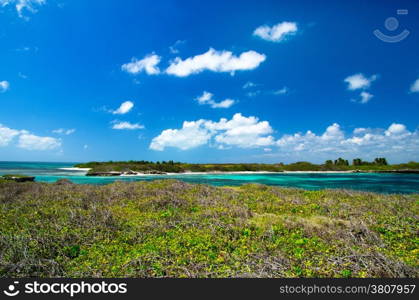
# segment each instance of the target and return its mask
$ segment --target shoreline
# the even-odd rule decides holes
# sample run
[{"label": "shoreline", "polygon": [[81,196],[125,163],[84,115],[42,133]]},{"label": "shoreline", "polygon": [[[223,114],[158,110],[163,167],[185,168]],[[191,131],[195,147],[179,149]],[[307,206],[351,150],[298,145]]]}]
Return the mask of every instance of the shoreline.
[{"label": "shoreline", "polygon": [[93,174],[87,175],[91,168],[81,168],[73,167],[71,168],[60,168],[61,170],[85,172],[84,176],[101,177],[128,177],[161,176],[193,175],[252,175],[275,174],[341,174],[364,173],[395,173],[399,174],[408,173],[413,173],[418,174],[419,170],[358,170],[342,170],[312,171],[283,171],[279,172],[271,171],[220,171],[198,172],[181,172],[177,173],[171,172],[163,173],[165,172],[157,173],[152,173],[155,171],[147,171],[143,172],[131,171],[124,172],[114,171],[97,172],[98,174]]},{"label": "shoreline", "polygon": [[70,167],[66,167],[62,168],[57,168],[61,170],[72,171],[84,171],[88,172],[88,171],[92,169],[90,168],[86,168]]},{"label": "shoreline", "polygon": [[[241,175],[239,174],[246,175],[278,174],[307,173],[326,173],[324,174],[331,173],[361,173],[354,171],[285,171],[281,172],[259,171],[213,171],[211,172],[181,172],[177,173],[155,174],[151,174],[138,172],[135,174],[122,174],[116,177],[125,177],[148,176],[165,176],[188,175],[229,175],[227,174],[236,175]],[[364,173],[369,173],[367,172],[361,172]]]}]

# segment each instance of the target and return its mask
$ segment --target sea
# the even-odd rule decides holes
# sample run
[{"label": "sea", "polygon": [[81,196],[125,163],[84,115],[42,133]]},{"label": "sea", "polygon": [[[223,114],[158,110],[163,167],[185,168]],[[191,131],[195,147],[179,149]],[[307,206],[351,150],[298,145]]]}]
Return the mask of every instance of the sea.
[{"label": "sea", "polygon": [[68,179],[74,183],[79,184],[87,184],[102,185],[111,183],[117,181],[145,181],[165,179],[176,179],[191,183],[205,184],[217,186],[236,186],[251,183],[263,184],[273,186],[289,187],[300,188],[309,190],[332,189],[349,189],[382,193],[419,193],[419,174],[359,173],[280,173],[270,174],[264,173],[242,174],[184,174],[162,175],[126,176],[108,177],[95,177],[85,176],[87,171],[74,168],[74,163],[42,162],[0,162],[0,175],[9,174],[20,174],[24,175],[35,176],[35,181],[51,183],[64,178]]}]

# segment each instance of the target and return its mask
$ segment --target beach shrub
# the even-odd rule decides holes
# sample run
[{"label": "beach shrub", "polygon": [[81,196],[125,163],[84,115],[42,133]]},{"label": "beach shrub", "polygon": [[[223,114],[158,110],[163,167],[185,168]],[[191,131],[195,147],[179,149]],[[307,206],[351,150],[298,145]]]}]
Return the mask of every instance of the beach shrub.
[{"label": "beach shrub", "polygon": [[330,190],[310,191],[253,184],[236,187],[215,187],[185,183],[174,180],[160,180],[149,182],[117,182],[102,186],[63,184],[0,182],[0,277],[271,277],[419,277],[418,224],[419,195],[386,195],[345,190]]}]

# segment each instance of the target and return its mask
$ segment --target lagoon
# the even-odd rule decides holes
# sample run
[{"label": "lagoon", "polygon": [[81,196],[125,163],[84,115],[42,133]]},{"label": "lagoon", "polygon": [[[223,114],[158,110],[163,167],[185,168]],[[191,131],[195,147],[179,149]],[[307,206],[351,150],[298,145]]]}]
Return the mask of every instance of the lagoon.
[{"label": "lagoon", "polygon": [[7,174],[19,174],[35,176],[35,181],[40,182],[53,182],[64,178],[78,184],[92,184],[101,185],[111,183],[117,181],[146,181],[160,179],[176,179],[191,183],[207,184],[217,186],[235,186],[250,183],[255,183],[276,186],[301,188],[311,190],[316,190],[328,188],[349,189],[382,193],[419,193],[419,174],[398,174],[376,173],[303,173],[299,172],[293,173],[265,173],[243,174],[184,174],[162,175],[151,175],[118,177],[96,177],[84,176],[86,172],[83,170],[71,169],[75,163],[27,162],[0,162],[0,175]]}]

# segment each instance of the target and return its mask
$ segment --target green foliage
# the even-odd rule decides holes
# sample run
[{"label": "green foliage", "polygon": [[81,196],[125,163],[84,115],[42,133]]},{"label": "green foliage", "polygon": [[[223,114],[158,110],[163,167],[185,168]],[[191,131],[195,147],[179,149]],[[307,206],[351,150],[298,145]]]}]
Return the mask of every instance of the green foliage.
[{"label": "green foliage", "polygon": [[27,178],[31,176],[29,176],[18,174],[7,174],[0,176],[5,179],[18,178]]},{"label": "green foliage", "polygon": [[187,184],[173,179],[149,182],[115,183],[103,186],[61,184],[0,182],[0,276],[7,277],[262,277],[419,277],[418,229],[419,195],[388,195],[342,190],[309,191],[252,184],[232,188]]},{"label": "green foliage", "polygon": [[343,158],[338,158],[338,159],[334,161],[334,165],[339,166],[349,166],[349,164],[348,160],[344,160]]},{"label": "green foliage", "polygon": [[406,164],[390,165],[389,166],[385,158],[377,158],[372,162],[366,162],[359,158],[354,159],[351,166],[347,159],[339,158],[333,161],[328,159],[324,164],[315,164],[308,162],[297,162],[286,165],[282,163],[274,164],[193,164],[170,161],[154,162],[148,161],[94,162],[84,163],[75,165],[76,167],[85,168],[90,168],[89,173],[95,173],[115,171],[116,172],[127,172],[131,171],[138,172],[151,172],[155,171],[160,172],[174,173],[191,172],[225,172],[256,171],[278,172],[287,171],[343,171],[358,170],[385,171],[406,169],[415,170],[419,169],[419,163],[414,162],[410,162]]}]

